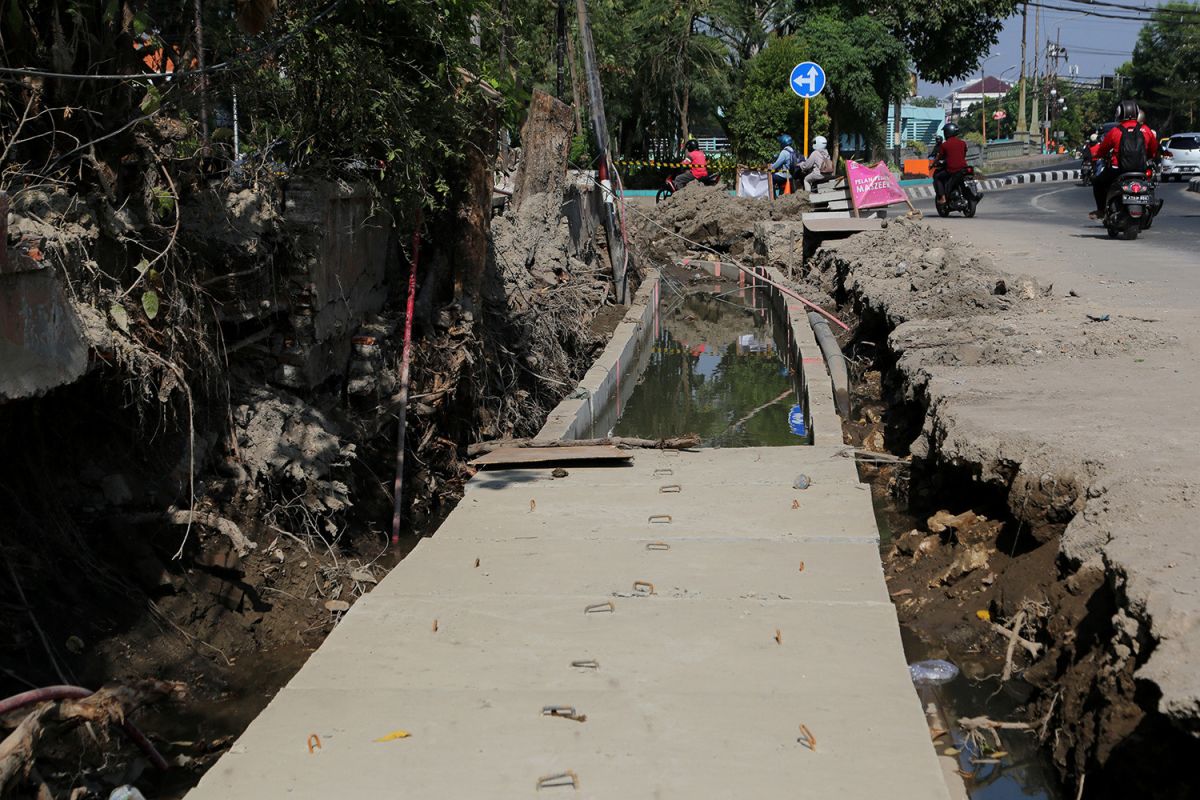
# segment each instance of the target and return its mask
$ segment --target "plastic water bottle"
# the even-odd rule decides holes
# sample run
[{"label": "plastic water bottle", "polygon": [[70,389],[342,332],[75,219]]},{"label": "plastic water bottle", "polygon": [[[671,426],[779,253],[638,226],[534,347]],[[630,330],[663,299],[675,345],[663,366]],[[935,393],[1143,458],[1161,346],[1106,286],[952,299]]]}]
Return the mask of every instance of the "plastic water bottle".
[{"label": "plastic water bottle", "polygon": [[146,800],[143,794],[135,787],[131,785],[124,785],[113,790],[110,794],[108,800]]},{"label": "plastic water bottle", "polygon": [[951,662],[939,659],[932,659],[914,663],[909,666],[911,679],[917,684],[927,684],[940,685],[948,682],[959,676],[959,668]]}]

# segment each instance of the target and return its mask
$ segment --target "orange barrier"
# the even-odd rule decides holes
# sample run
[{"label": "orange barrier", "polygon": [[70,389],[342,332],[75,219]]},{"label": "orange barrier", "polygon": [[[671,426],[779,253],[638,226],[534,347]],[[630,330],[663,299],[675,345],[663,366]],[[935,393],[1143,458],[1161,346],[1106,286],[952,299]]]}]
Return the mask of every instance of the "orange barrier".
[{"label": "orange barrier", "polygon": [[930,162],[926,159],[904,159],[903,164],[903,171],[904,176],[918,176],[931,177]]}]

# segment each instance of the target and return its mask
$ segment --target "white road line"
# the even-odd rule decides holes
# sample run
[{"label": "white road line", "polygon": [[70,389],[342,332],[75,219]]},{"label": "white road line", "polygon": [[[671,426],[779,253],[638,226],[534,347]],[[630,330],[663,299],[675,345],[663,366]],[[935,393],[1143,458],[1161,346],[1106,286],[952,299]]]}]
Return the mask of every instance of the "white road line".
[{"label": "white road line", "polygon": [[1043,198],[1075,188],[1076,187],[1070,186],[1042,193],[1034,197],[1030,200],[1030,204],[1035,208],[1046,213],[1058,213],[1056,210],[1044,207],[1038,202]]}]

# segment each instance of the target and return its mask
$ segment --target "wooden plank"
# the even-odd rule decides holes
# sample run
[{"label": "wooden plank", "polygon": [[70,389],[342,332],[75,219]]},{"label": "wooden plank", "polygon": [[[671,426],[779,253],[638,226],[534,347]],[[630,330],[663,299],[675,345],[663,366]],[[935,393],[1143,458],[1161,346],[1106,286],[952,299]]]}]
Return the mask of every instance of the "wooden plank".
[{"label": "wooden plank", "polygon": [[535,465],[550,462],[565,462],[622,460],[627,461],[634,459],[632,451],[626,450],[611,446],[583,446],[579,447],[505,447],[497,449],[473,459],[469,463],[476,466],[499,465]]}]

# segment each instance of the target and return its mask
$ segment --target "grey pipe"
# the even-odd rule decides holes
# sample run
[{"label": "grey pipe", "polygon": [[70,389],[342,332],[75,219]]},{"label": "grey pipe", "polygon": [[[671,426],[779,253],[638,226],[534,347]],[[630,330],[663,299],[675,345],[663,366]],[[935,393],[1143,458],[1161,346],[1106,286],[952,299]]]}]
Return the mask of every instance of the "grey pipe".
[{"label": "grey pipe", "polygon": [[822,352],[831,377],[836,409],[844,419],[848,418],[850,409],[848,372],[844,355],[826,319],[816,312],[810,311],[807,314],[809,322]]}]

